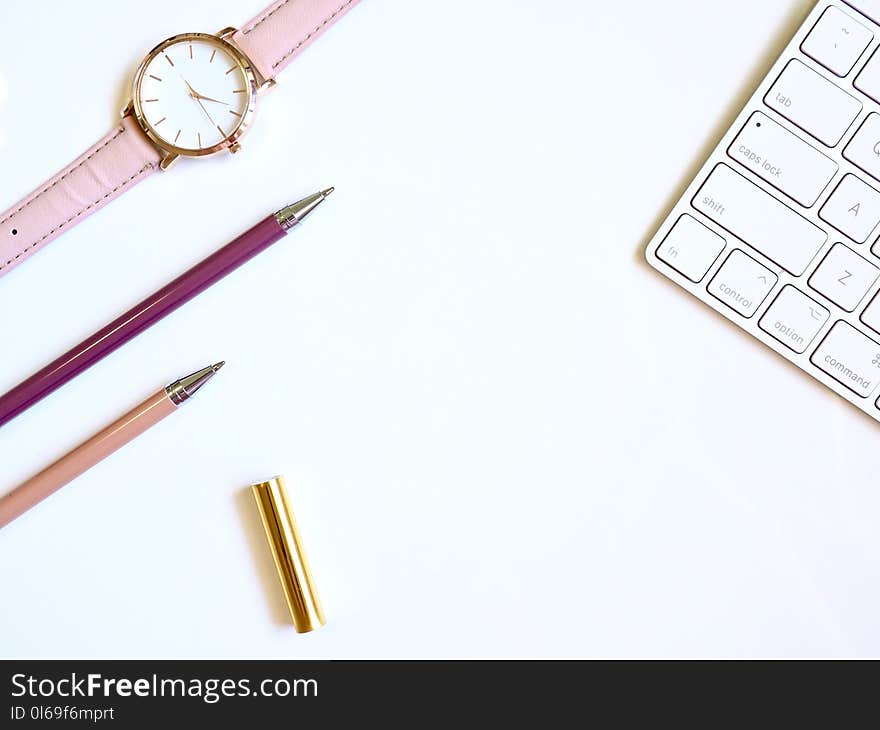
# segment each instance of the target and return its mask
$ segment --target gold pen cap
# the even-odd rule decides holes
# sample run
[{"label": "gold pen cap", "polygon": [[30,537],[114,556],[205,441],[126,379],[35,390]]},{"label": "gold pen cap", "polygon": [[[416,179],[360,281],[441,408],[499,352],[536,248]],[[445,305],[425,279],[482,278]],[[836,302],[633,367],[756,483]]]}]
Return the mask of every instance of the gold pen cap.
[{"label": "gold pen cap", "polygon": [[297,632],[306,633],[325,625],[323,610],[316,592],[295,518],[288,502],[284,478],[277,476],[267,481],[251,485],[253,492],[295,627]]}]

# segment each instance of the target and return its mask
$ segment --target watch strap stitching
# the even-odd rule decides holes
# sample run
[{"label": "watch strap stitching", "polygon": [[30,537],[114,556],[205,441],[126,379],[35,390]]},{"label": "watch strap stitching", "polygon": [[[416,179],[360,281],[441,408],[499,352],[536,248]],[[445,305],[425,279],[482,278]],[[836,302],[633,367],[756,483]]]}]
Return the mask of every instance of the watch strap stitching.
[{"label": "watch strap stitching", "polygon": [[285,0],[281,4],[276,6],[260,17],[251,25],[243,30],[241,32],[245,35],[251,32],[275,13],[287,5],[290,0]]},{"label": "watch strap stitching", "polygon": [[41,196],[63,181],[80,167],[90,160],[103,149],[125,132],[125,126],[120,126],[115,133],[76,165],[72,167],[62,176],[48,185],[36,192],[23,202],[21,206],[9,214],[0,221],[0,226],[9,221],[24,210],[34,202]]},{"label": "watch strap stitching", "polygon": [[353,4],[354,0],[347,0],[342,5],[329,15],[276,62],[272,66],[273,70],[279,66],[284,60],[297,51],[300,47],[306,43],[316,34],[320,31],[349,6]]},{"label": "watch strap stitching", "polygon": [[132,182],[146,171],[154,167],[153,163],[147,163],[140,170],[117,186],[51,230],[35,242],[23,249],[17,254],[0,266],[1,271],[23,255],[37,246],[62,228],[126,186]]}]

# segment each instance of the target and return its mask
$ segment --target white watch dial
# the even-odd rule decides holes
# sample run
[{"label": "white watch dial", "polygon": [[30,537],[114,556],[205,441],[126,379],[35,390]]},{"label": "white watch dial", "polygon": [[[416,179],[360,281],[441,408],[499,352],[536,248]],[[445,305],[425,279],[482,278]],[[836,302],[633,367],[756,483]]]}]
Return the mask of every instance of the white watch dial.
[{"label": "white watch dial", "polygon": [[241,65],[221,44],[199,39],[184,38],[158,52],[145,66],[137,86],[138,100],[142,117],[153,133],[170,146],[195,152],[215,147],[231,137],[243,123],[251,97],[250,82]]}]

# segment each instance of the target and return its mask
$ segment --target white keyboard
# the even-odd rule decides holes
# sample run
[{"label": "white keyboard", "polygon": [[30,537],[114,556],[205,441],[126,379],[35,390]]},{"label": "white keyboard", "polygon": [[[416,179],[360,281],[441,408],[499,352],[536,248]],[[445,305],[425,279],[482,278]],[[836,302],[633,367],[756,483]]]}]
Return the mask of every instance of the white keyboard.
[{"label": "white keyboard", "polygon": [[880,123],[880,0],[820,0],[649,244],[646,253],[649,264],[880,422]]}]

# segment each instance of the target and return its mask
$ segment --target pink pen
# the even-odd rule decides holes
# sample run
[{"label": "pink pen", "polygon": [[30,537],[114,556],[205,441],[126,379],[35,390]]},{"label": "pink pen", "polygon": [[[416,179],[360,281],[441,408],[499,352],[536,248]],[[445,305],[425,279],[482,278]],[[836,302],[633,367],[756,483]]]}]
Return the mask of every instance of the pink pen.
[{"label": "pink pen", "polygon": [[42,471],[4,496],[0,497],[0,529],[32,507],[100,462],[175,411],[177,407],[188,401],[201,387],[205,385],[225,363],[221,362],[196,372],[171,384],[151,396],[103,430],[78,446]]}]

